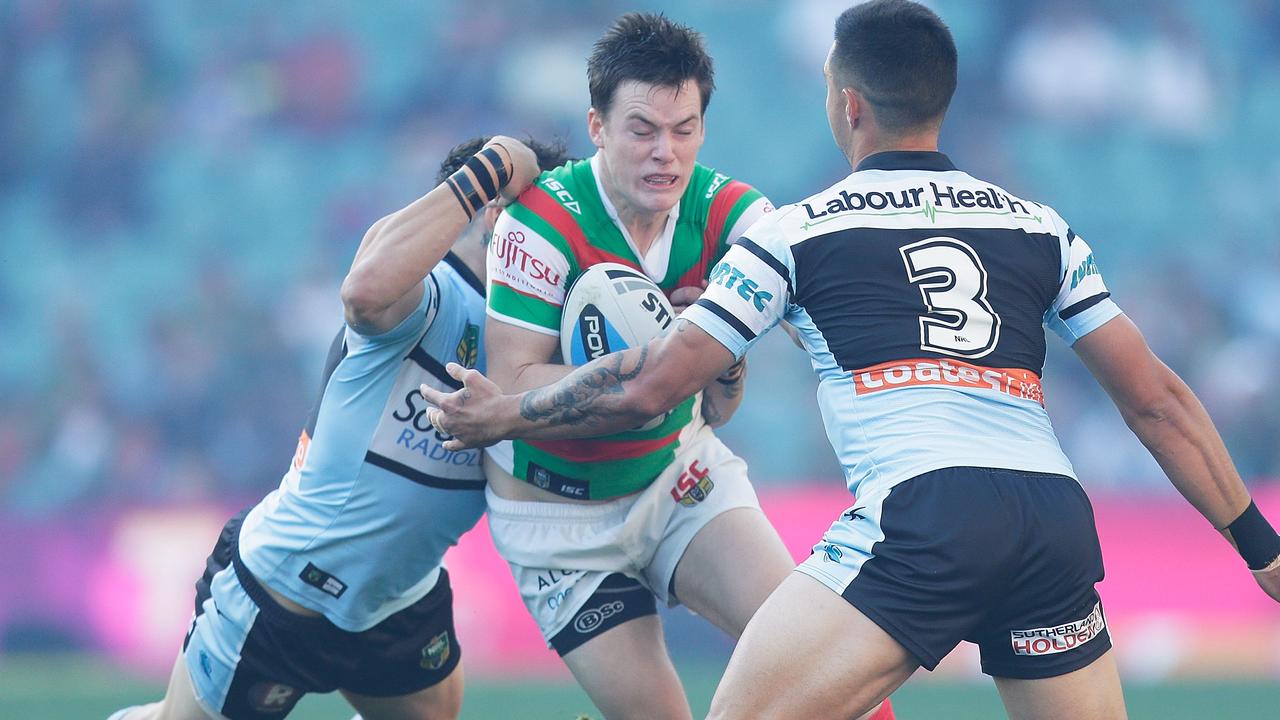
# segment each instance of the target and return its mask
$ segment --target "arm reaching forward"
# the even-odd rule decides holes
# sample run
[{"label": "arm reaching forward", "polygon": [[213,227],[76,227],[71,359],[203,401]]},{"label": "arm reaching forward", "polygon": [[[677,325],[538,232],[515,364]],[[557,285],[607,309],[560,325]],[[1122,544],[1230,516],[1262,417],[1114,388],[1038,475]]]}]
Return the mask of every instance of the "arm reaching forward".
[{"label": "arm reaching forward", "polygon": [[558,382],[516,395],[503,395],[497,385],[478,372],[450,363],[447,371],[465,387],[449,395],[422,385],[422,395],[437,408],[428,414],[433,426],[455,438],[444,445],[449,450],[486,446],[503,439],[556,439],[602,435],[633,427],[667,411],[722,375],[735,362],[731,352],[694,324],[681,320],[674,331],[643,346],[604,356],[573,371]]}]

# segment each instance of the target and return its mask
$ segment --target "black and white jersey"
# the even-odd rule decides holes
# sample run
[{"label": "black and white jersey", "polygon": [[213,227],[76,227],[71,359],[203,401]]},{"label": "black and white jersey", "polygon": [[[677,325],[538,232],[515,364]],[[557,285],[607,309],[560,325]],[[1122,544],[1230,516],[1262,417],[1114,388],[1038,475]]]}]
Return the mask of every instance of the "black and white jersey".
[{"label": "black and white jersey", "polygon": [[1070,344],[1118,315],[1088,245],[1049,207],[1020,198],[957,170],[944,154],[933,152],[887,152],[869,156],[847,179],[797,204],[785,206],[753,225],[712,272],[707,293],[683,315],[740,357],[760,335],[784,318],[797,328],[820,381],[818,397],[828,435],[845,470],[850,489],[861,496],[931,470],[960,466],[994,467],[1075,475],[1057,443],[1044,408],[1040,379],[1046,351],[1044,325]]}]

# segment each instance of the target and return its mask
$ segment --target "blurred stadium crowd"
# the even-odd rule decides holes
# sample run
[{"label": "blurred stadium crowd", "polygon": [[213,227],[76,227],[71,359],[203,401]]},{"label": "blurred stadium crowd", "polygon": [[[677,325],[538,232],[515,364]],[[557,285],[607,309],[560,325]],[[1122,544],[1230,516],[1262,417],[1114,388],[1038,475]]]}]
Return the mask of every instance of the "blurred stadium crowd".
[{"label": "blurred stadium crowd", "polygon": [[[587,155],[585,55],[602,28],[627,9],[663,9],[704,32],[718,68],[702,161],[758,186],[777,203],[793,202],[847,173],[825,127],[821,65],[841,2],[738,0],[686,3],[544,0],[193,3],[162,0],[14,0],[0,5],[0,423],[0,508],[21,517],[70,516],[89,508],[253,499],[278,483],[317,387],[324,350],[341,320],[338,286],[365,227],[432,187],[436,164],[450,145],[479,133],[560,135],[577,155]],[[1144,327],[1154,348],[1204,398],[1243,474],[1254,483],[1280,477],[1280,447],[1274,432],[1280,390],[1280,5],[1273,1],[936,0],[960,47],[961,82],[942,148],[963,168],[1056,207],[1097,252],[1115,299]],[[762,485],[838,478],[813,402],[810,376],[801,353],[774,338],[753,354],[747,404],[723,435],[747,457]],[[1045,394],[1056,426],[1087,488],[1170,493],[1162,476],[1070,353],[1052,339]]]}]

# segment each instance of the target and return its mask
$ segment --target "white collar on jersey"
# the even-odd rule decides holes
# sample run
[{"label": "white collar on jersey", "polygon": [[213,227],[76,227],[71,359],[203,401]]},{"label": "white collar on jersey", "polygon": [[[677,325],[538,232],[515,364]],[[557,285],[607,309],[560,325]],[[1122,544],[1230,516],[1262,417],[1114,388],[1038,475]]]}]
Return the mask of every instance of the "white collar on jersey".
[{"label": "white collar on jersey", "polygon": [[642,256],[627,229],[620,220],[616,209],[607,194],[601,182],[601,153],[597,152],[590,160],[591,168],[604,209],[620,232],[635,256],[640,259],[641,267],[645,274],[656,282],[660,282],[667,273],[672,246],[672,242],[679,215],[680,203],[678,202],[669,212],[666,224],[645,255]]}]

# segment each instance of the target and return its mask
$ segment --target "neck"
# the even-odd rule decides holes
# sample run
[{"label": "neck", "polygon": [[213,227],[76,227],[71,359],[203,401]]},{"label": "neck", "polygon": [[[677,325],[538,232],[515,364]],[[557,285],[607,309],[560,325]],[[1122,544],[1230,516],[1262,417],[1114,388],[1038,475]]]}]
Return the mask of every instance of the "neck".
[{"label": "neck", "polygon": [[897,151],[938,151],[938,132],[935,128],[908,134],[891,136],[877,133],[868,133],[854,138],[850,146],[845,153],[852,167],[856,168],[861,161],[869,156],[880,152]]},{"label": "neck", "polygon": [[636,208],[626,201],[622,194],[616,190],[605,157],[600,157],[600,173],[601,185],[605,194],[617,213],[618,218],[643,257],[665,227],[670,211],[653,211],[641,208]]}]

